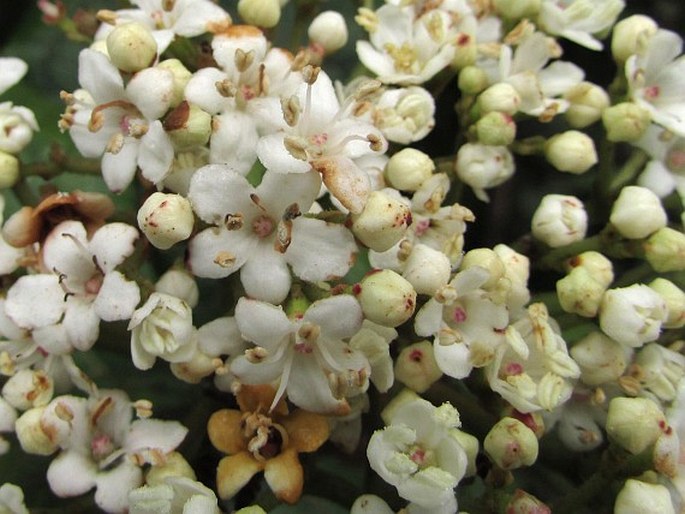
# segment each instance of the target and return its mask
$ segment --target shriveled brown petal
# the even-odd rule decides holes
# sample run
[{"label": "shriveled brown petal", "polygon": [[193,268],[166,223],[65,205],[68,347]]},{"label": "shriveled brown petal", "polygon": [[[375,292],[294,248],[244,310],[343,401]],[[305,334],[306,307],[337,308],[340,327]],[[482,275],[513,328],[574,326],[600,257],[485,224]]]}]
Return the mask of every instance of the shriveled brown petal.
[{"label": "shriveled brown petal", "polygon": [[304,473],[296,451],[292,448],[285,451],[279,455],[267,461],[265,469],[265,478],[268,484],[278,499],[287,503],[293,504],[298,501],[302,493],[304,481]]},{"label": "shriveled brown petal", "polygon": [[42,226],[42,220],[33,217],[33,208],[25,205],[9,217],[6,221],[2,229],[3,237],[8,244],[18,248],[22,248],[39,240],[40,238]]},{"label": "shriveled brown petal", "polygon": [[[276,394],[276,390],[273,386],[266,384],[258,385],[242,385],[236,396],[239,407],[244,412],[259,412],[266,413],[271,405]],[[288,409],[285,400],[280,400],[277,404],[272,412],[275,415],[284,415],[288,413]]]},{"label": "shriveled brown petal", "polygon": [[299,409],[297,409],[288,416],[280,421],[288,433],[288,447],[294,449],[298,452],[312,452],[316,450],[328,439],[330,432],[330,427],[328,421],[324,416]]},{"label": "shriveled brown petal", "polygon": [[264,463],[255,459],[248,452],[242,452],[235,455],[224,457],[219,463],[217,470],[217,488],[220,499],[228,499],[232,497],[246,485],[255,474],[264,469]]},{"label": "shriveled brown petal", "polygon": [[344,157],[336,158],[322,158],[311,161],[311,166],[322,175],[322,179],[331,194],[345,207],[351,212],[356,214],[362,211],[370,193],[370,180],[367,174],[357,166],[351,159]]},{"label": "shriveled brown petal", "polygon": [[207,429],[210,440],[214,447],[220,451],[231,455],[246,450],[247,446],[247,442],[242,434],[241,425],[242,414],[239,410],[223,409],[213,413],[208,422]]}]

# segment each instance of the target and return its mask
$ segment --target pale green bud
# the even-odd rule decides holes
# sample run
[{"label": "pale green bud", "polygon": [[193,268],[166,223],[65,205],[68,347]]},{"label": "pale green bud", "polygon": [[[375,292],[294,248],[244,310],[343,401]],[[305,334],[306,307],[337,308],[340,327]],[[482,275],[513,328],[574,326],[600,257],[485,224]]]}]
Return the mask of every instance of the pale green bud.
[{"label": "pale green bud", "polygon": [[155,291],[161,293],[167,294],[178,298],[184,301],[193,309],[197,306],[199,299],[199,288],[192,274],[184,269],[176,269],[172,268],[167,271],[159,278],[155,284]]},{"label": "pale green bud", "polygon": [[612,34],[611,49],[614,59],[620,64],[624,63],[629,57],[637,52],[637,48],[640,41],[655,34],[658,29],[657,23],[649,17],[644,15],[634,15],[620,21],[614,26]]},{"label": "pale green bud", "polygon": [[614,506],[614,514],[675,514],[675,512],[669,490],[664,485],[647,483],[640,480],[629,478],[625,482],[623,487],[617,496]]},{"label": "pale green bud", "polygon": [[157,54],[157,44],[149,29],[140,23],[134,22],[117,25],[107,37],[107,49],[111,62],[119,69],[125,72],[137,72],[152,65]]},{"label": "pale green bud", "polygon": [[582,267],[578,267],[571,270],[571,272],[557,282],[556,287],[557,295],[561,306],[564,311],[586,317],[594,317],[597,313],[604,293],[607,287],[594,279],[586,269]]},{"label": "pale green bud", "polygon": [[664,278],[659,277],[647,285],[659,294],[665,302],[668,314],[662,325],[665,328],[682,328],[685,324],[685,292],[672,282]]},{"label": "pale green bud", "polygon": [[538,440],[533,431],[522,422],[514,418],[504,417],[494,425],[484,440],[484,449],[490,460],[503,470],[510,470],[532,465],[537,459],[539,448]]},{"label": "pale green bud", "polygon": [[432,159],[422,151],[407,147],[394,154],[387,162],[385,170],[385,176],[389,183],[395,188],[402,191],[417,191],[425,181],[430,178],[435,170],[435,165]]},{"label": "pale green bud", "polygon": [[584,239],[587,229],[588,217],[584,205],[578,198],[568,195],[549,194],[543,197],[531,220],[531,229],[534,237],[552,247],[560,247]]},{"label": "pale green bud", "polygon": [[15,421],[15,429],[16,435],[23,450],[27,453],[37,455],[49,455],[56,451],[58,447],[43,430],[41,426],[41,417],[46,407],[42,406],[27,410]]},{"label": "pale green bud", "polygon": [[418,294],[424,294],[432,296],[442,287],[446,285],[449,281],[451,270],[451,264],[449,258],[442,252],[423,244],[415,244],[409,256],[405,262],[404,268],[402,274],[413,286]]},{"label": "pale green bud", "polygon": [[607,135],[608,140],[614,142],[634,142],[641,138],[651,123],[651,115],[648,110],[631,102],[623,102],[605,109],[602,113],[602,119]]},{"label": "pale green bud", "polygon": [[476,66],[466,66],[459,71],[458,83],[458,87],[465,95],[475,95],[480,93],[486,89],[489,85],[489,81],[487,75],[484,70]]},{"label": "pale green bud", "polygon": [[457,428],[454,428],[449,431],[450,436],[457,440],[466,453],[467,459],[467,465],[465,475],[466,477],[475,475],[477,471],[476,466],[476,459],[479,449],[479,442],[477,438]]},{"label": "pale green bud", "polygon": [[587,134],[574,130],[570,130],[551,137],[547,142],[545,146],[545,155],[547,159],[557,170],[574,174],[583,174],[599,161],[593,140]]},{"label": "pale green bud", "polygon": [[464,256],[460,266],[460,270],[466,270],[475,266],[485,268],[489,273],[489,279],[481,286],[485,289],[490,289],[496,287],[501,278],[505,276],[506,270],[505,264],[499,256],[492,249],[486,248],[476,248],[467,252]]},{"label": "pale green bud", "polygon": [[396,379],[412,390],[421,393],[425,392],[428,388],[442,376],[442,372],[438,366],[434,356],[433,347],[432,343],[424,340],[410,345],[404,348],[396,359],[394,372]]},{"label": "pale green bud", "polygon": [[166,455],[163,464],[152,466],[146,474],[146,484],[152,486],[165,484],[166,477],[184,477],[192,480],[196,480],[196,476],[194,471],[190,465],[180,453],[174,451]]},{"label": "pale green bud", "polygon": [[519,94],[513,86],[507,83],[502,82],[493,85],[484,90],[478,97],[477,104],[482,114],[494,111],[505,113],[513,116],[518,110],[521,103],[521,98]]},{"label": "pale green bud", "polygon": [[516,136],[516,125],[511,116],[501,112],[491,112],[486,114],[476,122],[475,128],[479,143],[488,145],[503,146],[511,144],[514,140]]},{"label": "pale green bud", "polygon": [[250,506],[244,507],[236,511],[235,510],[235,514],[267,514],[265,510],[261,507],[257,505],[254,505]]},{"label": "pale green bud", "polygon": [[411,212],[408,206],[396,197],[389,195],[382,191],[372,191],[362,211],[358,214],[352,214],[352,230],[354,234],[361,242],[374,251],[381,252],[388,250],[403,238],[412,220]]},{"label": "pale green bud", "polygon": [[658,230],[646,240],[643,246],[645,253],[645,258],[655,270],[659,272],[680,271],[685,270],[685,234],[669,227],[665,227]]},{"label": "pale green bud", "polygon": [[194,222],[194,215],[189,201],[180,195],[155,192],[145,201],[139,210],[137,216],[138,225],[152,245],[160,249],[168,249],[176,243],[187,239],[191,234]]},{"label": "pale green bud", "polygon": [[0,150],[0,190],[9,188],[15,185],[19,178],[20,174],[20,168],[19,161],[15,156]]},{"label": "pale green bud", "polygon": [[586,251],[568,260],[565,266],[567,273],[575,268],[580,267],[584,268],[592,278],[601,284],[608,287],[614,281],[613,265],[611,261],[599,252],[595,251]]},{"label": "pale green bud", "polygon": [[281,13],[281,8],[279,0],[239,0],[237,8],[241,17],[247,24],[254,25],[265,28],[271,28],[277,25],[280,19]]},{"label": "pale green bud", "polygon": [[385,407],[381,412],[381,417],[385,425],[390,425],[393,418],[398,409],[405,405],[420,399],[420,396],[415,392],[409,388],[405,388],[400,391]]},{"label": "pale green bud", "polygon": [[505,18],[512,20],[516,20],[524,18],[533,18],[540,12],[541,0],[493,0],[494,9]]},{"label": "pale green bud", "polygon": [[632,454],[638,454],[656,442],[666,426],[665,416],[655,402],[649,399],[638,397],[634,398],[622,397],[617,397],[610,400],[606,423],[606,430],[609,437],[612,441]]},{"label": "pale green bud", "polygon": [[649,189],[638,186],[626,186],[621,191],[612,208],[609,221],[623,237],[630,239],[640,239],[645,238],[667,225],[667,215],[658,197]]},{"label": "pale green bud", "polygon": [[174,84],[173,93],[173,97],[170,104],[173,108],[182,102],[184,98],[184,91],[187,84],[192,76],[192,73],[177,59],[168,59],[159,63],[156,67],[170,71],[172,73]]},{"label": "pale green bud", "polygon": [[588,82],[581,82],[570,89],[564,94],[564,98],[570,103],[569,107],[565,113],[566,119],[573,128],[584,128],[594,123],[600,119],[604,110],[610,105],[610,98],[606,91],[601,87],[595,84]]},{"label": "pale green bud", "polygon": [[208,142],[212,132],[212,119],[211,115],[199,107],[183,100],[175,109],[168,114],[164,120],[164,128],[178,151],[189,151],[195,148],[202,147]]},{"label": "pale green bud", "polygon": [[597,331],[589,334],[572,346],[569,352],[580,368],[582,381],[590,387],[617,380],[624,372],[628,364],[632,351],[602,333]]},{"label": "pale green bud", "polygon": [[326,54],[330,54],[344,47],[348,39],[348,32],[346,23],[344,18],[339,12],[330,10],[322,12],[315,17],[308,29],[308,36],[310,41],[321,46]]},{"label": "pale green bud", "polygon": [[457,45],[457,50],[454,55],[451,65],[456,71],[468,66],[474,65],[478,56],[478,50],[476,38],[469,36],[465,36]]},{"label": "pale green bud", "polygon": [[416,292],[411,284],[400,275],[390,270],[381,270],[370,274],[361,281],[357,295],[364,314],[366,318],[380,325],[394,327],[401,325],[413,315],[416,304]]}]

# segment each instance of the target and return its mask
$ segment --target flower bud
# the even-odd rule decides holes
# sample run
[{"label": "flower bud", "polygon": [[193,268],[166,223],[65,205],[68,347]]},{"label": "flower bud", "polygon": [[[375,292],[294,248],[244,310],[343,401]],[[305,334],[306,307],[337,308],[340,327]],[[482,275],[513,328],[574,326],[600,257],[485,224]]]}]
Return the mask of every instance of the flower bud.
[{"label": "flower bud", "polygon": [[388,250],[403,238],[412,219],[409,207],[397,198],[393,197],[382,191],[372,191],[361,213],[352,215],[352,230],[354,234],[361,242],[374,251],[381,252]]},{"label": "flower bud", "polygon": [[593,251],[586,251],[568,260],[566,264],[566,270],[570,272],[573,268],[580,267],[584,268],[593,279],[607,287],[614,281],[613,265],[611,261],[599,252]]},{"label": "flower bud", "polygon": [[156,67],[170,71],[173,77],[173,96],[170,105],[174,107],[181,103],[184,98],[184,91],[187,84],[192,76],[192,73],[184,66],[180,60],[174,58],[172,59],[167,59],[159,63]]},{"label": "flower bud", "polygon": [[487,145],[504,146],[511,144],[514,140],[516,136],[516,125],[511,116],[501,112],[494,111],[486,114],[476,122],[475,127],[476,132],[479,143]]},{"label": "flower bud", "polygon": [[508,514],[551,514],[552,510],[544,503],[534,496],[518,488],[507,505],[505,512]]},{"label": "flower bud", "polygon": [[433,347],[432,343],[424,340],[410,345],[404,348],[400,353],[396,360],[394,370],[396,379],[412,390],[418,393],[423,393],[435,382],[442,376],[442,372],[438,366],[434,356]]},{"label": "flower bud", "polygon": [[404,265],[402,276],[410,282],[418,294],[434,295],[439,288],[447,284],[449,280],[451,271],[451,264],[449,259],[445,254],[426,245],[422,244],[414,245],[410,254]]},{"label": "flower bud", "polygon": [[658,28],[657,23],[649,17],[644,15],[633,15],[618,22],[613,28],[611,46],[612,54],[617,63],[622,64],[632,55],[637,53],[637,48],[640,41],[655,34]]},{"label": "flower bud", "polygon": [[515,170],[515,164],[510,151],[504,146],[492,146],[470,143],[466,143],[459,148],[455,164],[455,170],[459,179],[474,189],[475,194],[482,200],[487,201],[487,195],[484,190],[501,184],[511,177]]},{"label": "flower bud", "polygon": [[489,87],[480,94],[478,98],[477,104],[480,110],[483,114],[495,111],[501,112],[513,116],[518,110],[521,103],[521,98],[519,94],[513,86],[504,82],[500,82]]},{"label": "flower bud", "polygon": [[575,267],[568,275],[556,282],[556,289],[558,298],[561,306],[565,312],[574,313],[586,317],[594,317],[597,313],[602,299],[607,287],[593,278],[585,268],[581,267]]},{"label": "flower bud", "polygon": [[489,279],[482,286],[485,290],[494,288],[505,274],[506,269],[504,263],[494,251],[488,248],[478,248],[469,251],[465,254],[460,266],[460,270],[465,270],[475,266],[479,266],[487,270],[489,274]]},{"label": "flower bud", "polygon": [[610,400],[606,423],[606,430],[609,437],[612,441],[633,454],[638,454],[656,442],[666,425],[665,416],[655,402],[649,399],[638,397],[634,398],[622,397],[617,397]]},{"label": "flower bud", "polygon": [[392,399],[383,409],[380,414],[385,425],[390,425],[393,418],[400,407],[415,401],[421,397],[418,394],[412,390],[404,387],[397,395],[395,395]]},{"label": "flower bud", "polygon": [[308,29],[308,36],[310,41],[321,46],[324,50],[326,54],[330,54],[344,47],[348,39],[348,32],[345,19],[339,12],[328,10],[317,15],[311,23]]},{"label": "flower bud", "polygon": [[610,289],[605,293],[600,308],[599,320],[602,331],[620,343],[633,347],[640,347],[645,343],[657,339],[661,330],[661,326],[667,315],[666,304],[659,294],[644,284],[634,284],[629,287]]},{"label": "flower bud", "polygon": [[504,470],[510,470],[532,465],[537,459],[539,446],[538,440],[533,431],[522,422],[514,418],[504,417],[494,425],[484,440],[484,450],[493,463]]},{"label": "flower bud", "polygon": [[645,253],[645,257],[655,271],[661,272],[678,271],[685,270],[685,234],[669,227],[665,227],[658,230],[647,239],[643,246]]},{"label": "flower bud", "polygon": [[579,366],[581,371],[581,380],[590,387],[617,380],[624,372],[628,364],[632,352],[620,344],[600,332],[596,331],[589,334],[575,344],[570,350],[570,354]]},{"label": "flower bud", "polygon": [[651,115],[648,110],[632,102],[623,102],[605,109],[602,114],[602,118],[603,124],[607,133],[607,140],[614,142],[635,142],[641,138],[651,123]]},{"label": "flower bud", "polygon": [[137,215],[138,225],[152,245],[160,249],[168,249],[176,243],[187,239],[192,231],[194,220],[193,212],[189,201],[180,195],[155,192],[145,201],[139,210]]},{"label": "flower bud", "polygon": [[667,223],[667,215],[659,199],[653,192],[646,188],[638,186],[625,186],[612,206],[610,217],[610,222],[623,237],[630,239],[640,239],[645,238],[659,229],[665,227]]},{"label": "flower bud", "polygon": [[390,141],[403,144],[409,144],[422,139],[435,127],[435,101],[432,95],[419,85],[400,88],[385,90],[378,100],[374,114],[374,123]]},{"label": "flower bud", "polygon": [[614,506],[614,513],[619,514],[675,514],[675,512],[669,491],[664,485],[647,483],[636,479],[630,478],[625,481],[622,489],[617,496]]},{"label": "flower bud", "polygon": [[240,15],[246,24],[255,25],[264,28],[271,28],[277,25],[280,19],[281,13],[281,8],[279,0],[239,0],[237,8]]},{"label": "flower bud", "polygon": [[494,0],[493,3],[496,11],[504,18],[511,20],[516,20],[524,18],[534,19],[540,10],[541,0]]},{"label": "flower bud", "polygon": [[634,368],[639,378],[639,382],[643,391],[653,394],[661,402],[665,403],[674,401],[678,396],[679,383],[685,373],[685,356],[675,351],[669,349],[657,343],[650,343],[641,349],[633,362]]},{"label": "flower bud", "polygon": [[118,25],[111,31],[107,37],[107,49],[111,62],[119,69],[125,72],[136,72],[148,67],[153,63],[157,53],[157,44],[150,31],[145,25],[135,22]]},{"label": "flower bud", "polygon": [[565,114],[568,123],[574,128],[584,128],[594,123],[600,119],[604,110],[610,105],[610,100],[606,91],[601,87],[595,84],[588,82],[582,82],[569,89],[563,96],[570,104]]},{"label": "flower bud", "polygon": [[532,232],[534,237],[552,247],[560,247],[584,239],[586,233],[588,218],[583,203],[577,198],[573,196],[553,194],[544,196],[534,214],[531,223]]},{"label": "flower bud", "polygon": [[2,389],[2,396],[14,407],[19,410],[25,410],[46,405],[51,401],[54,390],[54,386],[52,377],[42,370],[22,369],[7,380]]},{"label": "flower bud", "polygon": [[19,178],[20,172],[19,161],[15,156],[0,150],[0,190],[9,188],[15,185]]},{"label": "flower bud", "polygon": [[0,103],[0,151],[12,154],[19,154],[32,140],[34,131],[38,131],[39,127],[34,114],[30,109],[22,106],[14,106],[9,102]]},{"label": "flower bud", "polygon": [[164,120],[164,128],[178,151],[188,151],[198,147],[202,147],[208,142],[212,132],[212,119],[211,115],[196,105],[183,101],[173,110],[168,114]]},{"label": "flower bud", "polygon": [[649,287],[658,293],[665,302],[668,313],[666,318],[662,325],[665,328],[682,328],[685,324],[685,292],[672,282],[666,279],[660,277],[649,283]]},{"label": "flower bud", "polygon": [[185,270],[171,268],[159,278],[155,284],[155,291],[176,297],[184,301],[193,309],[197,306],[199,298],[199,289],[195,280],[191,274]]},{"label": "flower bud", "polygon": [[385,170],[385,175],[390,185],[399,190],[406,191],[415,191],[429,178],[430,178],[435,170],[435,165],[432,159],[425,153],[415,149],[407,147],[394,154],[388,161]]},{"label": "flower bud", "polygon": [[350,511],[350,514],[394,514],[394,512],[383,499],[378,496],[371,494],[365,494],[358,497],[353,504]]},{"label": "flower bud", "polygon": [[570,130],[551,137],[547,142],[545,146],[545,155],[547,159],[557,170],[574,174],[582,174],[589,170],[593,165],[597,163],[598,158],[593,140],[587,134],[574,130]]},{"label": "flower bud", "polygon": [[458,82],[458,86],[462,93],[468,95],[476,95],[480,93],[488,87],[489,83],[488,77],[484,70],[476,66],[465,66],[459,73]]},{"label": "flower bud", "polygon": [[190,465],[180,453],[174,451],[167,454],[163,464],[152,466],[146,474],[146,484],[152,486],[164,484],[167,477],[183,477],[195,480],[196,476],[194,471]]},{"label": "flower bud", "polygon": [[467,465],[465,475],[466,477],[475,475],[477,471],[476,465],[476,461],[479,451],[479,442],[477,438],[457,428],[452,428],[449,432],[452,437],[457,440],[466,453],[467,459]]},{"label": "flower bud", "polygon": [[405,322],[413,315],[416,302],[416,292],[410,283],[400,275],[390,270],[383,270],[370,273],[361,281],[357,295],[365,317],[373,322],[384,326],[395,327]]},{"label": "flower bud", "polygon": [[457,44],[457,50],[452,59],[451,66],[456,72],[463,68],[474,65],[478,56],[478,48],[476,38],[468,36],[460,38]]},{"label": "flower bud", "polygon": [[217,367],[215,359],[206,355],[200,351],[196,351],[189,360],[182,362],[170,363],[170,369],[176,378],[185,382],[192,384],[198,384],[203,378],[212,374],[216,371]]},{"label": "flower bud", "polygon": [[15,431],[20,444],[23,450],[27,453],[38,455],[49,455],[56,451],[58,447],[48,436],[41,427],[41,416],[46,407],[37,407],[26,411],[18,418],[15,424]]}]

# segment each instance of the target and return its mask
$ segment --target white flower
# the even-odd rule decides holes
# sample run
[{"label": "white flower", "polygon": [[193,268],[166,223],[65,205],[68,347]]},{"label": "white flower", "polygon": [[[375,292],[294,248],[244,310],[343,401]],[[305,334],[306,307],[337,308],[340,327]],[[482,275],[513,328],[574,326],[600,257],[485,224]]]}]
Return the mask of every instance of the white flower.
[{"label": "white flower", "polygon": [[422,87],[416,86],[390,89],[383,92],[376,102],[373,117],[374,124],[382,131],[384,136],[390,141],[403,144],[409,144],[422,139],[428,135],[435,125],[435,101],[432,95]]},{"label": "white flower", "polygon": [[28,65],[21,59],[14,57],[0,57],[0,94],[2,94],[21,80],[28,70]]},{"label": "white flower", "polygon": [[[111,321],[129,319],[140,299],[138,284],[129,280],[115,268],[134,252],[134,241],[138,238],[137,229],[123,223],[112,223],[101,226],[89,240],[83,223],[76,221],[65,221],[56,226],[46,238],[42,251],[42,260],[46,273],[21,276],[9,290],[5,306],[6,314],[20,327],[33,330],[32,337],[50,352],[62,353],[71,346],[84,351],[88,349],[97,341],[100,320]],[[36,302],[40,302],[41,309],[35,309]]]},{"label": "white flower", "polygon": [[466,452],[450,431],[460,426],[459,413],[448,402],[437,408],[424,399],[417,399],[398,408],[385,429],[377,431],[372,435],[367,448],[367,456],[372,469],[390,484],[396,487],[400,496],[426,509],[439,508],[447,504],[453,507],[452,512],[456,512],[456,503],[453,490],[466,472],[467,460]]},{"label": "white flower", "polygon": [[653,158],[647,164],[638,178],[638,185],[648,188],[660,198],[664,198],[676,190],[681,198],[685,198],[685,137],[673,135],[659,125],[652,124],[648,127],[643,137],[634,144],[649,154]]},{"label": "white flower", "polygon": [[531,226],[534,237],[554,248],[566,245],[584,239],[587,229],[588,217],[583,204],[578,198],[568,195],[550,194],[543,197],[531,220]]},{"label": "white flower", "polygon": [[473,143],[466,143],[459,148],[455,165],[455,170],[459,179],[471,187],[478,198],[483,201],[488,201],[489,197],[485,190],[497,186],[509,179],[515,171],[515,163],[511,153],[506,146],[496,146]]},{"label": "white flower", "polygon": [[301,280],[318,281],[344,275],[348,271],[357,248],[351,233],[344,227],[301,215],[310,209],[320,189],[321,180],[315,172],[288,174],[267,172],[259,186],[253,188],[245,178],[226,166],[207,165],[196,172],[190,185],[189,198],[195,211],[203,221],[217,226],[202,231],[191,240],[189,264],[193,273],[198,276],[213,278],[225,277],[240,270],[242,282],[249,296],[275,303],[283,301],[289,292],[291,283],[290,268]]},{"label": "white flower", "polygon": [[351,348],[344,340],[353,336],[360,330],[363,317],[359,303],[350,295],[338,295],[314,302],[305,312],[302,317],[294,320],[288,319],[282,309],[263,302],[241,298],[236,307],[235,318],[243,338],[253,342],[257,347],[246,351],[245,355],[233,361],[230,368],[239,381],[249,384],[263,384],[278,383],[278,390],[271,409],[286,392],[289,400],[299,407],[313,412],[343,415],[350,412],[350,407],[345,399],[346,395],[354,396],[367,389],[370,366],[365,354]]},{"label": "white flower", "polygon": [[132,314],[128,328],[131,332],[131,352],[134,365],[139,369],[145,370],[151,368],[157,357],[161,358],[170,362],[183,362],[189,360],[196,351],[197,343],[197,334],[192,322],[192,310],[185,301],[170,295],[155,292],[151,294],[146,303]]},{"label": "white flower", "polygon": [[165,479],[163,484],[142,486],[129,492],[128,498],[129,514],[159,514],[163,512],[171,514],[220,514],[216,496],[213,491],[199,482],[186,477],[170,476]]},{"label": "white flower", "polygon": [[33,132],[38,131],[39,127],[34,114],[30,109],[22,106],[13,106],[11,102],[4,102],[0,104],[0,150],[12,154],[17,154],[23,150],[30,142],[33,136]]}]

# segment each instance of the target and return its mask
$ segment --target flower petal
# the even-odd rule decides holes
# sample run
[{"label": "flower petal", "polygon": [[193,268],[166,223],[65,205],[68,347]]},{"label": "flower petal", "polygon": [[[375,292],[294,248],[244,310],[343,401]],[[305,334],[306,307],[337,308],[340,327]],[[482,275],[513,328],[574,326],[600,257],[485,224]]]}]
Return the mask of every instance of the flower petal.
[{"label": "flower petal", "polygon": [[304,320],[320,326],[322,334],[328,339],[333,340],[337,340],[350,337],[357,333],[361,327],[363,319],[363,315],[360,304],[352,295],[336,295],[314,302],[307,310],[304,315]]},{"label": "flower petal", "polygon": [[143,477],[142,470],[134,464],[124,459],[122,463],[110,471],[102,472],[97,475],[96,480],[97,489],[95,495],[95,501],[98,506],[107,512],[125,512],[129,506],[128,501],[129,492],[138,487],[143,483]]},{"label": "flower petal", "polygon": [[64,497],[76,496],[85,493],[95,486],[96,482],[97,467],[94,461],[77,451],[62,451],[50,464],[47,471],[47,479],[51,489],[57,496]]},{"label": "flower petal", "polygon": [[130,318],[140,300],[140,291],[136,282],[128,280],[122,273],[115,271],[107,274],[104,278],[102,285],[94,303],[95,311],[100,318],[105,321],[125,320]]},{"label": "flower petal", "polygon": [[109,189],[114,193],[118,193],[126,189],[133,179],[137,168],[137,158],[140,142],[132,137],[125,137],[123,146],[117,153],[105,152],[102,158],[101,165],[103,178]]},{"label": "flower petal", "polygon": [[272,354],[283,343],[286,338],[296,330],[296,326],[288,318],[282,308],[265,302],[241,297],[238,302],[235,309],[235,320],[243,338],[265,348]]},{"label": "flower petal", "polygon": [[247,484],[254,475],[263,469],[264,465],[262,462],[255,460],[248,452],[242,452],[235,455],[224,457],[219,463],[217,470],[217,488],[220,499],[228,499],[234,496],[241,488]]},{"label": "flower petal", "polygon": [[194,236],[189,245],[189,253],[188,264],[190,269],[195,276],[209,278],[223,278],[235,272],[254,254],[257,240],[251,233],[245,230],[235,230],[231,231],[220,228],[209,228]]},{"label": "flower petal", "polygon": [[103,272],[108,273],[121,263],[134,252],[135,248],[134,243],[139,238],[139,231],[132,226],[124,223],[115,222],[107,224],[97,230],[88,244],[88,248],[95,258],[99,267]]},{"label": "flower petal", "polygon": [[[64,291],[60,288],[58,276],[50,274],[38,274],[36,275],[25,275],[19,278],[8,291],[5,307],[6,313],[14,323],[24,328],[44,327],[58,322],[63,315],[66,305],[64,301]],[[36,305],[40,305],[41,309],[35,309]]]},{"label": "flower petal", "polygon": [[0,57],[0,94],[4,93],[7,90],[21,80],[28,70],[28,65],[21,59],[14,57]]},{"label": "flower petal", "polygon": [[291,276],[284,255],[274,250],[270,244],[261,243],[241,268],[240,278],[248,296],[275,304],[281,303],[287,296],[290,290],[291,282]]},{"label": "flower petal", "polygon": [[208,422],[207,430],[211,443],[217,450],[230,455],[236,454],[247,449],[246,439],[243,435],[243,429],[241,425],[243,414],[241,411],[232,409],[222,409],[212,414]]},{"label": "flower petal", "polygon": [[314,452],[327,440],[330,433],[330,426],[326,418],[317,414],[299,409],[297,409],[289,415],[281,420],[281,423],[287,431],[289,438],[289,446],[299,452]]},{"label": "flower petal", "polygon": [[296,451],[290,447],[279,455],[267,461],[264,476],[268,484],[278,499],[287,503],[292,504],[296,503],[301,496],[304,483],[304,472]]},{"label": "flower petal", "polygon": [[110,61],[106,55],[101,52],[89,49],[83,49],[79,55],[79,68],[78,66],[79,83],[83,88],[89,92],[97,104],[104,103],[114,100],[123,98],[124,94],[123,80],[120,73]]},{"label": "flower petal", "polygon": [[327,377],[313,354],[297,354],[293,360],[292,367],[287,388],[288,397],[294,404],[303,409],[321,414],[338,415],[345,415],[350,413],[350,407],[346,400],[334,397]]},{"label": "flower petal", "polygon": [[252,214],[257,212],[257,207],[250,201],[250,196],[256,192],[246,179],[233,168],[227,165],[217,164],[211,164],[202,167],[196,171],[192,178],[189,190],[188,197],[197,215],[205,222],[217,225],[222,225],[227,214],[237,215],[241,214],[248,219],[252,219]]},{"label": "flower petal", "polygon": [[174,156],[174,148],[160,121],[155,121],[149,125],[148,131],[141,139],[137,163],[141,169],[143,176],[155,184],[160,182],[171,172]]}]

